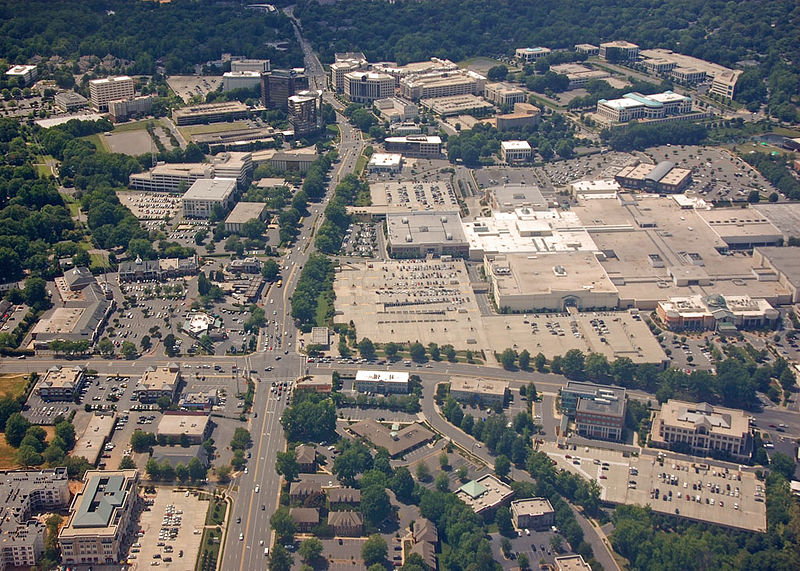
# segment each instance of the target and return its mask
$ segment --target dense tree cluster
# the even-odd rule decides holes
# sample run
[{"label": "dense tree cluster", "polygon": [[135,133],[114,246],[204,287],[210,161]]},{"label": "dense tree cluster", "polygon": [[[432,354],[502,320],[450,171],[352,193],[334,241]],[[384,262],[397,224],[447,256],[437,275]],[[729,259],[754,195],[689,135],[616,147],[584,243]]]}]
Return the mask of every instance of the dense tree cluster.
[{"label": "dense tree cluster", "polygon": [[686,121],[674,123],[635,123],[611,130],[606,129],[601,132],[601,138],[608,143],[611,148],[618,151],[624,151],[643,150],[649,147],[667,144],[678,145],[696,145],[702,143],[708,134],[705,125]]},{"label": "dense tree cluster", "polygon": [[748,87],[748,77],[738,98],[746,103],[746,99],[769,97],[770,112],[788,116],[795,112],[800,60],[800,45],[796,40],[796,1],[780,0],[768,3],[680,0],[666,4],[656,0],[644,0],[622,6],[611,0],[582,0],[567,4],[553,0],[518,5],[494,0],[447,0],[443,2],[340,2],[321,5],[311,0],[298,3],[295,13],[302,19],[305,32],[325,61],[333,61],[334,52],[362,50],[370,61],[396,61],[401,64],[424,60],[434,56],[460,61],[471,56],[509,55],[519,46],[544,46],[570,49],[578,43],[598,43],[612,39],[625,39],[646,48],[661,47],[731,67],[741,60],[754,59],[759,63],[752,72],[757,84],[766,81],[769,91]]},{"label": "dense tree cluster", "polygon": [[291,405],[284,412],[280,420],[289,441],[316,442],[331,440],[335,438],[336,414],[334,403],[325,395],[308,391],[300,391],[295,393]]},{"label": "dense tree cluster", "polygon": [[[324,303],[327,312],[332,312],[333,304],[333,280],[334,274],[333,263],[326,256],[319,254],[311,254],[301,273],[294,291],[291,297],[292,317],[298,321],[302,326],[310,326],[318,321],[320,304]],[[325,322],[330,317],[327,313],[322,316]]]},{"label": "dense tree cluster", "polygon": [[761,153],[744,154],[742,158],[749,164],[757,169],[766,179],[789,199],[796,200],[800,199],[800,182],[791,172],[784,156],[774,156]]},{"label": "dense tree cluster", "polygon": [[[12,62],[24,63],[34,56],[40,56],[47,60],[53,55],[72,60],[84,55],[102,58],[110,55],[130,63],[122,65],[115,71],[134,74],[154,74],[156,59],[163,58],[167,74],[193,73],[194,65],[217,59],[224,52],[271,60],[274,67],[301,66],[303,62],[302,53],[296,41],[290,21],[281,11],[263,13],[247,10],[242,5],[229,5],[222,11],[214,2],[175,2],[168,4],[115,1],[68,1],[55,4],[41,0],[29,1],[17,0],[3,3],[0,9],[0,56]],[[287,42],[288,49],[276,49],[276,41]]]},{"label": "dense tree cluster", "polygon": [[347,206],[369,204],[369,185],[364,181],[359,180],[357,176],[351,173],[345,176],[335,188],[334,195],[325,208],[325,220],[319,229],[315,244],[320,251],[326,254],[334,254],[340,250],[345,233],[351,222],[351,218],[346,211]]}]

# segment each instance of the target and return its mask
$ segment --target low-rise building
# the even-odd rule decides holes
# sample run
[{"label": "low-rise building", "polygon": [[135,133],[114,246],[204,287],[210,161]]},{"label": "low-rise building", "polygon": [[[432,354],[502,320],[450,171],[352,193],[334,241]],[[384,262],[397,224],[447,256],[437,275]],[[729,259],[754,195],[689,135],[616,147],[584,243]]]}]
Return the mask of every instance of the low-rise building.
[{"label": "low-rise building", "polygon": [[194,255],[188,258],[181,259],[177,258],[171,258],[156,260],[143,260],[138,257],[133,261],[123,262],[119,264],[118,274],[120,282],[147,281],[160,281],[177,277],[195,275],[199,270],[198,256]]},{"label": "low-rise building", "polygon": [[89,103],[87,99],[81,95],[73,91],[65,91],[55,95],[54,100],[55,105],[62,111],[67,112],[71,112],[86,107]]},{"label": "low-rise building", "polygon": [[248,71],[261,73],[270,71],[270,59],[243,59],[239,60],[231,60],[231,71],[234,72]]},{"label": "low-rise building", "polygon": [[522,88],[508,83],[500,82],[495,83],[486,83],[484,91],[484,97],[489,101],[499,106],[513,105],[518,102],[523,103],[527,101],[527,92]]},{"label": "low-rise building", "polygon": [[38,381],[35,390],[42,400],[47,402],[52,401],[72,401],[85,382],[85,368],[79,365],[68,369],[61,366],[55,366],[49,369],[45,375]]},{"label": "low-rise building", "polygon": [[458,401],[472,403],[476,404],[481,403],[488,406],[498,405],[503,405],[508,395],[508,381],[491,380],[480,378],[453,376],[450,379],[450,395]]},{"label": "low-rise building", "polygon": [[311,480],[305,480],[301,479],[300,481],[290,483],[289,494],[290,499],[294,501],[302,501],[309,497],[322,494],[322,488],[319,482]]},{"label": "low-rise building", "polygon": [[387,225],[389,252],[394,257],[406,258],[413,257],[423,257],[429,254],[450,255],[457,257],[467,257],[469,253],[469,246],[462,228],[459,214],[455,212],[430,213],[422,212],[415,212],[402,215],[387,214]]},{"label": "low-rise building", "polygon": [[132,97],[109,101],[108,104],[108,109],[110,117],[113,122],[125,121],[131,118],[138,117],[143,117],[149,114],[152,109],[153,97],[150,95],[142,95],[144,96]]},{"label": "low-rise building", "polygon": [[375,100],[373,105],[380,118],[391,123],[399,122],[412,121],[418,117],[419,111],[418,106],[410,101],[402,99],[398,97],[390,97],[385,99]]},{"label": "low-rise building", "polygon": [[210,411],[218,404],[219,400],[218,389],[210,389],[206,391],[200,391],[188,392],[182,395],[178,405],[183,409],[188,410],[195,410]]},{"label": "low-rise building", "polygon": [[527,499],[517,500],[511,502],[511,509],[512,521],[516,529],[526,529],[545,530],[554,525],[554,510],[549,500],[545,498],[531,498]]},{"label": "low-rise building", "polygon": [[581,555],[576,554],[574,555],[570,555],[560,556],[555,558],[556,571],[591,571],[591,566],[585,561]]},{"label": "low-rise building", "polygon": [[568,416],[574,417],[577,410],[578,403],[581,399],[588,400],[624,400],[625,394],[625,389],[607,385],[603,385],[574,381],[568,381],[567,385],[561,389],[560,394],[562,412]]},{"label": "low-rise building", "polygon": [[302,173],[307,172],[313,162],[319,158],[319,155],[315,153],[291,151],[281,151],[273,154],[269,161],[270,165],[277,170],[282,171],[296,171]]},{"label": "low-rise building", "polygon": [[323,375],[319,374],[315,374],[298,379],[295,384],[295,391],[302,390],[307,390],[324,394],[329,394],[332,390],[332,375],[328,374]]},{"label": "low-rise building", "polygon": [[403,163],[403,158],[401,154],[375,153],[371,156],[367,166],[368,173],[390,173],[395,174],[401,172]]},{"label": "low-rise building", "polygon": [[351,102],[372,104],[374,101],[388,98],[394,95],[395,89],[395,79],[388,74],[362,71],[355,71],[344,74],[344,94]]},{"label": "low-rise building", "polygon": [[328,347],[330,344],[330,333],[328,327],[313,327],[311,333],[311,344],[316,345],[322,347]]},{"label": "low-rise building", "polygon": [[501,141],[501,159],[509,164],[518,163],[530,162],[532,155],[532,149],[530,145],[527,141]]},{"label": "low-rise building", "polygon": [[203,467],[208,468],[210,464],[206,448],[200,444],[184,446],[175,445],[168,446],[153,446],[151,458],[161,465],[168,463],[175,469],[179,464],[187,468],[193,459],[197,459]]},{"label": "low-rise building", "polygon": [[182,197],[183,216],[187,218],[209,218],[214,207],[218,206],[224,209],[228,208],[233,204],[234,194],[236,187],[236,179],[216,178],[214,179],[202,179],[195,181]]},{"label": "low-rise building", "polygon": [[243,103],[236,101],[229,102],[220,102],[196,105],[177,109],[174,110],[172,114],[173,121],[179,126],[218,122],[233,121],[247,118],[250,113],[249,107]]},{"label": "low-rise building", "polygon": [[549,56],[552,52],[551,49],[544,47],[528,47],[524,48],[517,48],[515,51],[515,58],[519,61],[525,63],[531,63],[543,57]]},{"label": "low-rise building", "polygon": [[120,561],[127,541],[133,531],[132,522],[138,495],[139,473],[135,470],[103,471],[90,470],[85,473],[83,490],[74,496],[70,509],[70,515],[66,526],[61,529],[58,536],[62,563],[69,565],[82,564],[115,564]]},{"label": "low-rise building", "polygon": [[425,444],[433,439],[434,433],[418,423],[413,423],[400,430],[390,430],[373,419],[367,419],[354,423],[349,428],[353,433],[369,440],[374,446],[386,448],[391,458],[396,458]]},{"label": "low-rise building", "polygon": [[28,85],[34,82],[38,76],[38,68],[34,65],[16,65],[9,68],[5,73],[6,79],[17,79],[22,81],[23,85]]},{"label": "low-rise building", "polygon": [[748,296],[728,296],[714,294],[706,296],[699,295],[680,297],[672,297],[668,300],[659,302],[655,312],[668,329],[677,331],[690,330],[696,331],[713,330],[729,332],[741,329],[758,329],[774,327],[778,321],[780,314],[766,299],[754,299]]},{"label": "low-rise building", "polygon": [[624,427],[626,402],[625,389],[614,387],[598,388],[594,396],[579,396],[574,415],[576,433],[587,438],[594,438],[606,440],[618,441],[622,439]]},{"label": "low-rise building", "polygon": [[483,93],[487,78],[475,72],[462,70],[442,71],[408,76],[401,79],[399,83],[400,92],[403,97],[414,101],[418,100],[467,94],[479,95]]},{"label": "low-rise building", "polygon": [[361,513],[353,511],[333,511],[328,513],[328,525],[333,528],[335,535],[349,537],[357,537],[361,535],[363,531],[363,518]]},{"label": "low-rise building", "polygon": [[550,206],[549,201],[544,198],[538,185],[530,183],[507,183],[500,186],[494,186],[487,189],[492,208],[495,210],[506,212],[513,212],[519,208],[525,208],[542,211],[547,210]]},{"label": "low-rise building", "polygon": [[441,117],[447,117],[459,115],[484,115],[494,110],[493,105],[474,94],[468,93],[463,94],[420,99],[420,106]]},{"label": "low-rise building", "polygon": [[390,153],[400,153],[405,156],[423,158],[440,158],[442,155],[442,141],[439,136],[419,135],[409,135],[405,136],[399,136],[387,137],[384,142],[385,150]]},{"label": "low-rise building", "polygon": [[289,509],[289,514],[296,527],[297,531],[301,533],[309,533],[314,527],[318,525],[320,521],[318,508],[297,507],[293,507]]},{"label": "low-rise building", "polygon": [[650,444],[657,447],[670,448],[689,451],[693,454],[704,455],[717,453],[728,454],[736,458],[749,458],[752,453],[753,440],[748,416],[744,411],[712,406],[706,403],[695,404],[671,399],[662,405],[660,410],[653,414]]},{"label": "low-rise building", "polygon": [[409,373],[405,372],[377,371],[365,371],[359,370],[356,374],[354,385],[355,390],[359,392],[368,392],[384,394],[404,394],[409,392]]},{"label": "low-rise building", "polygon": [[620,40],[616,41],[601,43],[599,49],[599,55],[601,59],[614,62],[632,62],[638,59],[639,55],[639,46],[630,42]]},{"label": "low-rise building", "polygon": [[23,471],[0,471],[0,497],[2,501],[0,507],[0,569],[30,567],[37,566],[43,554],[46,526],[33,516],[39,513],[58,511],[69,505],[70,496],[68,475],[66,468],[61,467],[56,469]]},{"label": "low-rise building", "polygon": [[713,79],[709,91],[709,95],[715,95],[723,99],[728,101],[732,100],[734,95],[739,76],[742,74],[742,70],[730,70],[725,72],[717,74]]},{"label": "low-rise building", "polygon": [[581,64],[575,63],[564,63],[550,66],[550,71],[560,75],[566,75],[569,81],[568,89],[575,89],[583,87],[590,81],[610,78],[610,73],[600,69],[593,69]]},{"label": "low-rise building", "polygon": [[227,92],[239,89],[251,89],[256,87],[260,87],[262,71],[242,70],[226,72],[223,75],[223,92]]},{"label": "low-rise building", "polygon": [[499,506],[508,504],[514,493],[511,487],[502,482],[490,473],[478,479],[470,481],[459,488],[456,492],[456,496],[469,506],[477,515],[487,515],[493,513]]},{"label": "low-rise building", "polygon": [[262,265],[260,259],[253,257],[246,257],[248,258],[232,260],[228,267],[228,271],[234,273],[246,273],[255,274],[260,273]]},{"label": "low-rise building", "polygon": [[590,57],[594,56],[598,56],[600,52],[600,48],[592,44],[585,43],[581,44],[576,44],[574,47],[576,52],[580,53],[585,54]]},{"label": "low-rise building", "polygon": [[692,182],[692,173],[690,169],[678,168],[672,161],[662,161],[656,165],[652,165],[644,163],[624,167],[613,177],[622,186],[629,189],[646,190],[653,192],[681,192]]},{"label": "low-rise building", "polygon": [[171,442],[178,442],[182,440],[187,440],[191,444],[200,444],[207,440],[211,433],[213,428],[208,414],[204,412],[190,412],[166,411],[159,422],[157,432],[157,436],[164,436]]},{"label": "low-rise building", "polygon": [[241,201],[236,204],[228,216],[225,220],[225,228],[227,232],[237,233],[241,232],[243,225],[249,221],[255,219],[263,222],[266,218],[268,214],[265,203],[259,202],[247,202]]},{"label": "low-rise building", "polygon": [[634,92],[625,94],[622,98],[610,100],[602,99],[597,102],[597,114],[601,119],[611,123],[624,123],[633,120],[678,120],[690,118],[693,108],[692,98],[669,91],[658,94],[644,95]]},{"label": "low-rise building", "polygon": [[145,403],[152,403],[163,397],[168,397],[172,403],[177,393],[178,387],[181,380],[181,375],[179,367],[173,363],[169,365],[157,367],[150,367],[146,369],[136,387],[136,391],[139,401]]},{"label": "low-rise building", "polygon": [[295,450],[295,456],[300,472],[309,473],[316,473],[316,452],[313,446],[303,444],[298,446]]},{"label": "low-rise building", "polygon": [[116,421],[116,417],[113,412],[109,414],[93,414],[90,419],[88,424],[83,432],[76,442],[74,448],[70,451],[70,455],[75,458],[83,458],[93,466],[97,465],[105,444],[112,435]]},{"label": "low-rise building", "polygon": [[427,567],[433,570],[437,569],[437,561],[435,553],[437,544],[439,540],[438,531],[435,525],[429,520],[425,518],[420,518],[414,522],[413,530],[410,535],[411,545],[410,549],[406,553],[406,558],[411,554],[416,554],[420,556]]},{"label": "low-rise building", "polygon": [[355,488],[345,487],[343,488],[328,488],[327,491],[328,501],[331,509],[351,508],[355,506],[359,506],[361,502],[361,490]]}]

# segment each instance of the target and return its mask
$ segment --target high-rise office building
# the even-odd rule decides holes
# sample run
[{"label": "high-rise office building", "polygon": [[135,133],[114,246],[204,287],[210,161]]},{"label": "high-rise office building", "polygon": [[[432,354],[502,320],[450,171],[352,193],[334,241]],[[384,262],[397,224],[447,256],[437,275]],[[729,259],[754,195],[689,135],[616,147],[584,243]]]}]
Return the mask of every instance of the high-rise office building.
[{"label": "high-rise office building", "polygon": [[302,91],[289,97],[287,102],[288,108],[289,121],[293,128],[296,137],[317,132],[321,130],[322,126],[322,91]]},{"label": "high-rise office building", "polygon": [[305,72],[305,68],[294,68],[289,70],[283,69],[276,69],[261,74],[261,90],[262,104],[268,108],[275,108],[286,109],[289,97],[296,94],[301,91],[307,90],[309,86],[308,77]]}]

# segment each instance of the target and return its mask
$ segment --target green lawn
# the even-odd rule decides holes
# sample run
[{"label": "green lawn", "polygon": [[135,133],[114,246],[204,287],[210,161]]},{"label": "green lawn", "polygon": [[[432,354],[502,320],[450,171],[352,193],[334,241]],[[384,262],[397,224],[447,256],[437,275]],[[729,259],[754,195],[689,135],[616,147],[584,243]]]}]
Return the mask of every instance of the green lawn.
[{"label": "green lawn", "polygon": [[355,168],[355,174],[360,177],[369,160],[365,155],[360,155],[357,160]]},{"label": "green lawn", "polygon": [[50,167],[45,164],[38,164],[38,163],[34,165],[36,169],[37,173],[40,177],[49,177],[52,173]]},{"label": "green lawn", "polygon": [[114,127],[113,131],[114,133],[131,132],[129,131],[145,130],[148,124],[155,121],[151,119],[149,120],[139,121],[135,122],[122,124]]},{"label": "green lawn", "polygon": [[90,254],[91,266],[100,267],[108,267],[108,262],[105,256],[101,254],[97,253],[92,253],[94,254]]},{"label": "green lawn", "polygon": [[100,152],[110,152],[110,150],[105,142],[103,134],[93,134],[81,138],[88,141],[95,146],[96,149]]},{"label": "green lawn", "polygon": [[317,304],[317,309],[316,313],[315,318],[316,325],[322,327],[327,326],[327,316],[329,312],[329,305],[327,299],[328,299],[324,294],[324,293],[319,296]]}]

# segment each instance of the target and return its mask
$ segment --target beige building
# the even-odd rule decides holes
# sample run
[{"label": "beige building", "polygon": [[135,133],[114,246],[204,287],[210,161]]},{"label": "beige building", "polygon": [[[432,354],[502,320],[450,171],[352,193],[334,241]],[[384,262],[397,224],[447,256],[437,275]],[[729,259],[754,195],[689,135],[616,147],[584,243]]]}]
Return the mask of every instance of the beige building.
[{"label": "beige building", "polygon": [[31,83],[38,78],[38,68],[34,65],[16,65],[9,68],[5,73],[6,79],[19,79],[26,85],[32,84]]},{"label": "beige building", "polygon": [[0,510],[0,569],[30,567],[37,565],[44,551],[45,525],[33,516],[40,513],[57,511],[68,506],[70,497],[68,475],[64,467],[47,470],[15,471],[0,471],[0,497],[4,498]]},{"label": "beige building", "polygon": [[486,405],[504,404],[506,398],[508,394],[508,382],[503,381],[469,377],[453,376],[450,379],[450,395],[457,400],[462,402],[479,403]]},{"label": "beige building", "polygon": [[343,93],[345,84],[344,77],[347,73],[358,71],[363,71],[367,69],[367,59],[360,53],[346,53],[342,54],[336,54],[336,61],[330,67],[330,78],[331,86],[336,93]]},{"label": "beige building", "polygon": [[752,452],[752,436],[748,416],[744,411],[712,406],[706,403],[695,404],[672,399],[661,405],[661,410],[654,413],[650,438],[650,444],[656,447],[685,447],[694,454],[705,455],[713,453],[727,453],[736,458],[749,458]]},{"label": "beige building", "polygon": [[171,441],[179,441],[183,437],[188,438],[189,444],[200,444],[206,440],[211,432],[210,416],[204,412],[166,412],[162,417],[158,425],[157,432],[158,436],[164,436]]},{"label": "beige building", "polygon": [[108,102],[108,109],[111,120],[114,122],[124,121],[131,118],[144,116],[151,113],[153,98],[150,94],[137,97],[132,97],[125,99],[114,100]]},{"label": "beige building", "polygon": [[388,97],[390,98],[376,100],[374,103],[375,110],[382,119],[391,123],[411,121],[418,116],[419,110],[417,105],[409,101],[404,100],[398,97]]},{"label": "beige building", "polygon": [[170,400],[174,400],[181,377],[179,366],[171,364],[167,366],[155,367],[149,367],[142,376],[136,387],[136,391],[140,402],[154,402],[163,396],[170,398]]},{"label": "beige building", "polygon": [[522,88],[507,83],[499,82],[497,83],[486,83],[484,91],[484,97],[489,101],[499,106],[512,106],[516,103],[523,103],[527,101],[527,92]]},{"label": "beige building", "polygon": [[658,120],[671,117],[676,118],[690,114],[692,110],[692,98],[669,91],[665,92],[646,96],[635,92],[625,94],[622,98],[610,100],[600,99],[597,104],[597,115],[602,119],[612,123],[624,123],[633,120]]},{"label": "beige building", "polygon": [[254,219],[264,221],[267,215],[266,204],[259,202],[238,202],[225,220],[225,227],[226,231],[236,233],[241,232],[243,225],[249,221]]},{"label": "beige building", "polygon": [[725,100],[732,101],[734,94],[737,81],[742,72],[741,70],[732,70],[718,74],[713,78],[711,86],[709,90],[709,94],[718,96]]},{"label": "beige building", "polygon": [[492,512],[497,508],[508,503],[513,496],[513,490],[507,485],[499,480],[490,473],[478,479],[470,481],[459,488],[456,492],[456,496],[469,506],[477,515],[482,515],[488,512]]},{"label": "beige building", "polygon": [[134,95],[134,83],[132,78],[128,76],[114,76],[105,78],[93,80],[89,81],[90,100],[93,108],[99,111],[108,111],[108,102],[112,101],[132,98]]},{"label": "beige building", "polygon": [[233,194],[236,188],[236,179],[214,178],[216,179],[200,179],[194,182],[182,197],[183,216],[187,218],[209,218],[215,206],[219,206],[223,208],[229,208],[233,202]]},{"label": "beige building", "polygon": [[371,103],[377,100],[389,98],[394,95],[395,85],[395,81],[393,77],[387,74],[371,72],[359,72],[357,71],[344,74],[344,94],[351,102],[358,103]]},{"label": "beige building", "polygon": [[613,41],[600,44],[599,55],[602,59],[615,59],[611,57],[612,52],[620,54],[616,61],[635,61],[639,56],[639,46],[630,42],[624,41]]},{"label": "beige building", "polygon": [[414,75],[401,79],[399,85],[401,95],[407,99],[415,100],[470,94],[479,95],[483,93],[486,80],[484,76],[471,71],[451,71],[437,72],[419,75]]},{"label": "beige building", "polygon": [[511,509],[512,521],[516,529],[526,529],[545,530],[554,525],[554,510],[549,500],[545,498],[529,498],[511,502]]},{"label": "beige building", "polygon": [[219,102],[206,104],[202,104],[173,110],[172,119],[179,126],[209,123],[215,122],[232,121],[247,118],[250,112],[248,106],[241,102],[237,101],[230,102]]},{"label": "beige building", "polygon": [[307,172],[313,162],[319,158],[318,154],[314,152],[280,151],[275,153],[270,157],[269,162],[271,166],[280,171],[296,171],[302,173]]},{"label": "beige building", "polygon": [[160,192],[177,192],[183,185],[186,189],[199,179],[212,179],[214,172],[214,167],[206,163],[174,163],[170,164],[158,164],[148,172],[130,174],[128,185],[130,189]]},{"label": "beige building", "polygon": [[84,474],[84,489],[74,497],[70,510],[69,523],[59,531],[59,543],[62,563],[70,565],[79,564],[114,564],[119,562],[123,554],[122,550],[132,530],[131,523],[138,494],[139,473],[135,470],[103,471],[90,470]]},{"label": "beige building", "polygon": [[322,129],[323,122],[322,111],[322,91],[316,91],[304,90],[287,98],[287,106],[290,124],[292,125],[295,137],[316,133]]},{"label": "beige building", "polygon": [[529,63],[533,62],[552,53],[551,49],[544,47],[535,47],[531,48],[517,48],[515,51],[515,57],[519,62]]},{"label": "beige building", "polygon": [[67,369],[60,366],[54,366],[48,370],[46,374],[39,381],[36,387],[36,391],[43,401],[71,401],[74,397],[76,393],[82,386],[85,380],[85,371],[83,367],[77,366]]},{"label": "beige building", "polygon": [[556,571],[591,571],[591,566],[587,563],[585,561],[581,555],[577,554],[573,555],[569,555],[557,557],[555,559]]},{"label": "beige building", "polygon": [[532,159],[532,149],[530,145],[527,141],[501,141],[501,159],[510,164],[528,162]]}]

